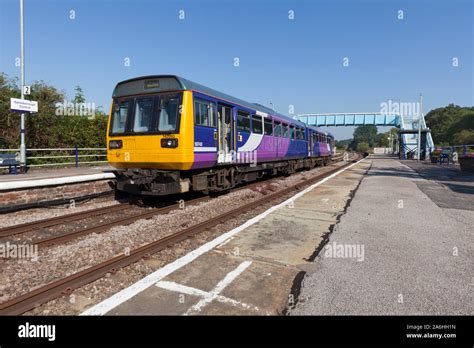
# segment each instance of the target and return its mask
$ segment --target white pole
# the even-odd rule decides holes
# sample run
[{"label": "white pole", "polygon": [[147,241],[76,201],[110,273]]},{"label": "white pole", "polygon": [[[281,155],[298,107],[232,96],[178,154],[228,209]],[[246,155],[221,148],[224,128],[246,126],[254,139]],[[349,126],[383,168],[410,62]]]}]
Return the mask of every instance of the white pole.
[{"label": "white pole", "polygon": [[[24,99],[24,84],[25,80],[24,71],[24,19],[23,4],[23,0],[20,0],[20,30],[21,52],[21,99]],[[20,137],[21,138],[20,147],[20,162],[22,167],[26,167],[26,157],[25,134],[25,113],[21,113]]]},{"label": "white pole", "polygon": [[418,132],[418,156],[417,160],[420,161],[421,159],[421,136],[422,118],[422,109],[423,97],[421,93],[420,96],[420,104],[419,113]]}]

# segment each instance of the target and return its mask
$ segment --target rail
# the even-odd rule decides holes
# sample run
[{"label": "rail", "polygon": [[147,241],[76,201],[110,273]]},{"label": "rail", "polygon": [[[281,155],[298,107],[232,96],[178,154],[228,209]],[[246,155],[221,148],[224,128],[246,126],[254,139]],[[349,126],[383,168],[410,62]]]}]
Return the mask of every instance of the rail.
[{"label": "rail", "polygon": [[[93,164],[106,163],[107,161],[101,159],[106,158],[106,148],[86,148],[73,147],[71,148],[37,148],[27,149],[27,154],[26,159],[28,167],[66,166],[71,165],[77,167],[84,164]],[[0,153],[16,153],[19,159],[19,149],[0,149]],[[85,159],[91,159],[89,161]]]}]

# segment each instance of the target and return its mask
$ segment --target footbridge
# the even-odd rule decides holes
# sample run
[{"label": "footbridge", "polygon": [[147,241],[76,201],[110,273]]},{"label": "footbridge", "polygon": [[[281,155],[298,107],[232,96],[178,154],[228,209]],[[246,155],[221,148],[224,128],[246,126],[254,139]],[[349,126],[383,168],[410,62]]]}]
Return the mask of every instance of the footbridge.
[{"label": "footbridge", "polygon": [[419,115],[409,116],[395,113],[363,112],[358,112],[354,113],[330,113],[308,114],[301,114],[293,117],[294,118],[311,126],[322,127],[355,126],[370,125],[391,127],[395,127],[399,129],[398,134],[399,153],[401,158],[409,158],[417,153],[419,125],[421,128],[421,158],[424,159],[434,145],[430,130],[426,125],[425,117],[421,115],[421,123]]}]

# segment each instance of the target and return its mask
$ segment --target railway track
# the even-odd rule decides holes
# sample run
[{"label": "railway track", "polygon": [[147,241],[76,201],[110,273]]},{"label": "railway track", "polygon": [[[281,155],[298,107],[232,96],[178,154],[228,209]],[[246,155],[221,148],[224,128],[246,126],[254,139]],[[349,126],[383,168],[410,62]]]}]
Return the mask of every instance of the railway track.
[{"label": "railway track", "polygon": [[[52,235],[40,238],[36,238],[30,243],[41,248],[67,242],[86,235],[94,233],[101,233],[107,231],[111,228],[117,226],[125,226],[141,219],[148,219],[156,215],[169,213],[170,211],[181,208],[180,203],[175,203],[164,207],[149,209],[143,212],[139,212],[133,213],[129,216],[119,216],[108,221],[103,221],[91,226],[86,226],[75,230],[58,233],[53,233]],[[107,214],[114,214],[120,212],[125,212],[134,206],[128,203],[123,203],[115,205],[69,214],[7,227],[0,229],[0,238],[15,236],[32,232],[38,232],[45,228],[49,228],[96,217],[102,217]],[[199,204],[210,199],[206,196],[186,201],[187,205]],[[262,184],[262,180],[254,183],[239,187],[233,191],[247,188],[251,188]],[[335,158],[335,162],[342,159],[342,155]]]},{"label": "railway track", "polygon": [[[40,305],[62,296],[70,293],[75,289],[99,279],[110,273],[134,263],[138,261],[142,258],[160,251],[190,237],[226,222],[230,219],[238,217],[241,214],[255,209],[269,202],[283,197],[295,191],[298,191],[348,166],[352,163],[357,161],[361,157],[357,154],[357,158],[346,164],[310,178],[304,181],[292,185],[279,191],[268,194],[261,198],[230,211],[224,213],[205,221],[181,230],[177,232],[133,250],[126,254],[122,254],[103,262],[61,279],[57,280],[24,294],[4,302],[0,304],[0,315],[19,315],[31,310]],[[155,215],[160,211],[162,213],[176,209],[176,204],[145,213],[149,217]],[[207,197],[201,197],[196,200],[210,199]],[[123,218],[122,223],[127,222],[129,218]],[[104,227],[96,226],[92,228],[102,228]],[[117,220],[112,223],[120,224]]]}]

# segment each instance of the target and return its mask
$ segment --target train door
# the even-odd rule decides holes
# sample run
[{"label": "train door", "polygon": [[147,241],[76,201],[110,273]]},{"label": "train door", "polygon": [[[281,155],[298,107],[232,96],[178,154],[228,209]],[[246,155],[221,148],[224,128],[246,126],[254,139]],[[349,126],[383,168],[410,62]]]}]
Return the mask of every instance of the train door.
[{"label": "train door", "polygon": [[306,136],[308,147],[308,157],[312,157],[313,141],[312,131],[311,130],[307,128],[305,131],[306,132]]},{"label": "train door", "polygon": [[219,103],[218,106],[218,163],[232,163],[233,159],[233,155],[235,150],[234,142],[235,136],[235,124],[233,121],[233,109],[230,107]]}]

